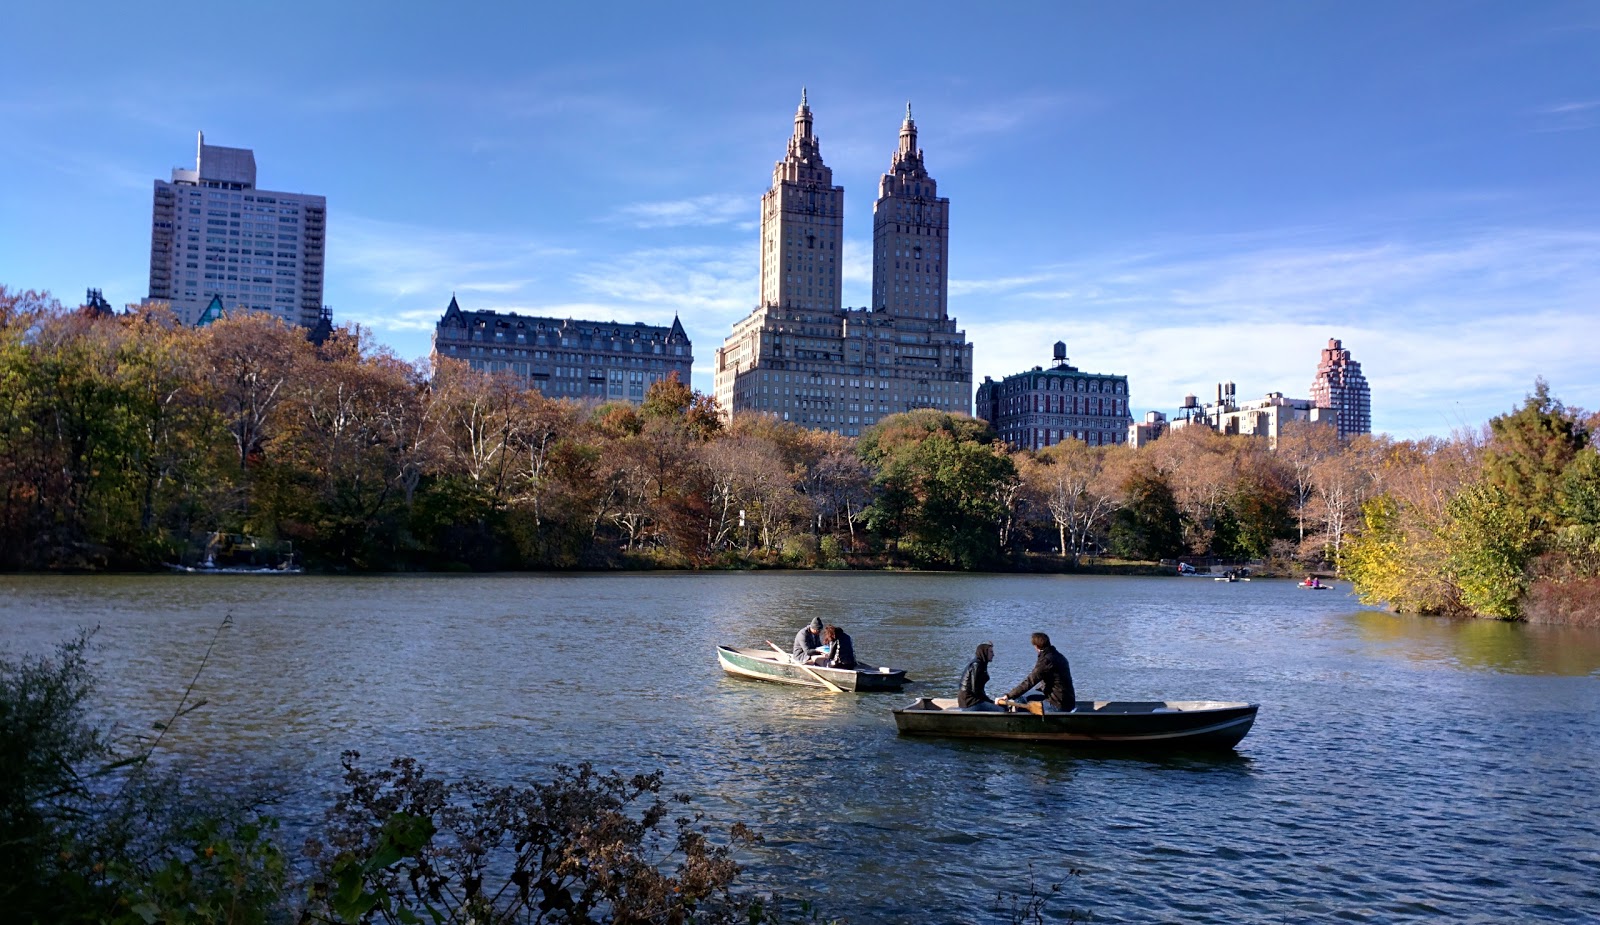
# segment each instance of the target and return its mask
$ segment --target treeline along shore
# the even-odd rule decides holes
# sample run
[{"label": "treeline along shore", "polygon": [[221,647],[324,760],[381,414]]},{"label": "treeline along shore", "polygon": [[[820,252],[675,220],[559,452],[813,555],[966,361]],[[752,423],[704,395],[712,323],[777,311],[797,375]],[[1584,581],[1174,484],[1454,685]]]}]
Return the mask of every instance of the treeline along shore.
[{"label": "treeline along shore", "polygon": [[855,440],[752,414],[723,421],[711,399],[674,380],[657,384],[641,406],[551,400],[510,380],[445,361],[434,367],[402,360],[344,327],[319,345],[270,316],[245,314],[189,329],[159,306],[117,317],[64,308],[44,293],[0,289],[0,567],[16,570],[138,570],[181,560],[217,533],[247,535],[288,548],[307,569],[332,571],[764,567],[997,569],[1080,568],[1086,556],[1143,562],[1187,556],[1270,561],[1280,571],[1318,571],[1347,577],[1364,600],[1411,612],[1600,624],[1600,459],[1590,439],[1600,417],[1564,406],[1540,380],[1524,403],[1475,432],[1411,441],[1370,436],[1341,442],[1329,428],[1307,425],[1283,434],[1274,450],[1263,440],[1185,427],[1140,450],[1072,441],[1037,452],[1007,450],[983,420],[929,410],[890,416]]}]

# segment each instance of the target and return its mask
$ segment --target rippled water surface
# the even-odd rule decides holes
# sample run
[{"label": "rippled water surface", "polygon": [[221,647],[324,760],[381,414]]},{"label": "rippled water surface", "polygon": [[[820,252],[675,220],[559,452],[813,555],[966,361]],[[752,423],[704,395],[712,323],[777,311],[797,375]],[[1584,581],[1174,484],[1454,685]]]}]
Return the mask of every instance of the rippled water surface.
[{"label": "rippled water surface", "polygon": [[[95,624],[109,717],[140,728],[173,706],[223,614],[234,615],[197,687],[210,703],[177,726],[170,745],[220,777],[267,777],[290,787],[283,809],[292,829],[316,820],[338,778],[338,753],[352,747],[374,760],[411,753],[437,771],[529,780],[553,763],[586,760],[620,770],[666,769],[669,783],[720,822],[749,821],[767,838],[750,857],[753,881],[859,922],[1003,922],[995,895],[1027,891],[1029,864],[1039,885],[1065,882],[1050,910],[1087,909],[1098,922],[1598,922],[1600,909],[1600,632],[1406,618],[1362,609],[1343,593],[1308,593],[1287,582],[1222,583],[1172,578],[771,573],[763,574],[335,578],[289,577],[0,578],[0,638],[10,650],[44,651],[76,627]],[[1255,700],[1263,705],[1256,726],[1234,755],[1212,758],[1083,757],[1040,746],[897,738],[889,711],[909,695],[840,695],[730,679],[717,668],[714,645],[787,642],[815,614],[852,632],[861,658],[909,670],[912,695],[948,695],[977,642],[996,642],[991,693],[1009,687],[1031,667],[1030,631],[1046,630],[1070,658],[1081,698]]]}]

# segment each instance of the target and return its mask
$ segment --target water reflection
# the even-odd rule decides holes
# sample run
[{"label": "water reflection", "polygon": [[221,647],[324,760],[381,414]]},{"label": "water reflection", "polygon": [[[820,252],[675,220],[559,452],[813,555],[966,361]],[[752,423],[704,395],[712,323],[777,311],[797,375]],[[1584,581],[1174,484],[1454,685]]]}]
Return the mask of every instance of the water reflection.
[{"label": "water reflection", "polygon": [[1454,619],[1400,615],[1377,611],[1361,611],[1347,615],[1347,622],[1378,652],[1420,662],[1444,662],[1455,666],[1514,674],[1572,676],[1600,674],[1600,634],[1589,628],[1554,626],[1474,619]]}]

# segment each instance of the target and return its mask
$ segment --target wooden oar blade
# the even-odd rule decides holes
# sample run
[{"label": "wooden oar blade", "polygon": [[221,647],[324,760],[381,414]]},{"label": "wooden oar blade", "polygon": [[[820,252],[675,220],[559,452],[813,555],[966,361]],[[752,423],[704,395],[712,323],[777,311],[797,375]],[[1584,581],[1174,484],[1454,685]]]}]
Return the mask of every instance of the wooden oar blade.
[{"label": "wooden oar blade", "polygon": [[794,664],[820,683],[831,693],[843,693],[844,689],[840,687],[821,674],[802,662],[794,659],[792,655],[779,647],[770,640],[766,640],[768,645],[787,659],[790,664]]}]

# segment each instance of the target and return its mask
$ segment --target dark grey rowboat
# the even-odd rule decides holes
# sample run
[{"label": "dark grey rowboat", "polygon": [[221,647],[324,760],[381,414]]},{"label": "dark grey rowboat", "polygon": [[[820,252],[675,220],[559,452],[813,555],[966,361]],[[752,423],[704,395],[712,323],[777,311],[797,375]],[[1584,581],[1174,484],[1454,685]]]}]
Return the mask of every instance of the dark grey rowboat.
[{"label": "dark grey rowboat", "polygon": [[1202,701],[1081,701],[1072,713],[1031,712],[1024,707],[1003,711],[959,710],[954,699],[922,699],[893,712],[899,734],[1002,739],[1050,743],[1082,748],[1196,750],[1231,749],[1247,734],[1256,718],[1258,703]]}]

